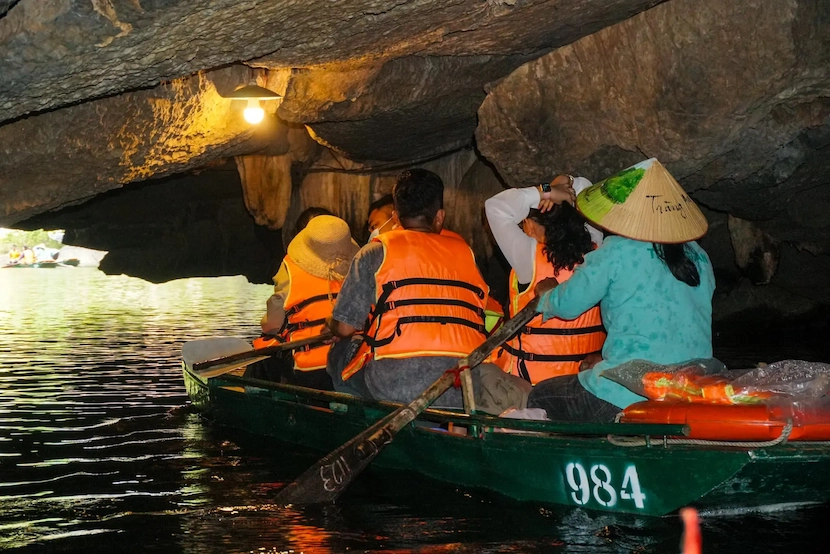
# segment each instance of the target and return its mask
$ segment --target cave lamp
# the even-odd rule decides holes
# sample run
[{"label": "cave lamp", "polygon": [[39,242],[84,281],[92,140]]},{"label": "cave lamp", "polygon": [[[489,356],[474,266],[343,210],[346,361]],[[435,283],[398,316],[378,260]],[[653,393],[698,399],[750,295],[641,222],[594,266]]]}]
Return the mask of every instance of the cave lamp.
[{"label": "cave lamp", "polygon": [[265,113],[260,104],[261,101],[277,100],[282,98],[282,96],[266,88],[251,83],[242,87],[224,97],[236,100],[247,100],[247,106],[244,110],[243,114],[244,118],[247,122],[255,125],[260,123],[264,118]]}]

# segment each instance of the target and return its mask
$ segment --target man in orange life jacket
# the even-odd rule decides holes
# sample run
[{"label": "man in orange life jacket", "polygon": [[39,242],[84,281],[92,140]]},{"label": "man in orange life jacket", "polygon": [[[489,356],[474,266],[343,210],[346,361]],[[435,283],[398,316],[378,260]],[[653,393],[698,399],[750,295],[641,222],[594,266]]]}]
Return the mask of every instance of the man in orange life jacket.
[{"label": "man in orange life jacket", "polygon": [[[393,190],[394,205],[401,228],[375,236],[355,257],[337,300],[329,325],[336,337],[346,338],[363,328],[365,341],[354,359],[354,342],[342,341],[332,350],[327,368],[334,381],[335,389],[380,400],[409,402],[419,395],[446,370],[481,344],[486,338],[484,317],[488,288],[476,265],[472,250],[459,235],[444,230],[443,184],[439,176],[425,169],[412,169],[401,174]],[[451,389],[435,403],[440,406],[460,407],[462,403],[460,390]]]},{"label": "man in orange life jacket", "polygon": [[[294,341],[320,334],[324,328],[350,263],[359,247],[352,239],[348,223],[332,215],[320,215],[310,220],[307,226],[294,237],[287,249],[287,254],[274,278],[275,286],[274,293],[267,301],[267,311],[260,323],[264,334],[279,336],[283,341]],[[325,370],[329,345],[318,346],[294,351],[292,383],[313,388],[332,390],[331,380]]]}]

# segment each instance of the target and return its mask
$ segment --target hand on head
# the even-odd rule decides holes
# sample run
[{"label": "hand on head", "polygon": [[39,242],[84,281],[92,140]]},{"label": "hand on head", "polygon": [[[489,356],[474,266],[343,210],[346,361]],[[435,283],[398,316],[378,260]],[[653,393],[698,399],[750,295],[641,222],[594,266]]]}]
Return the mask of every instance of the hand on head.
[{"label": "hand on head", "polygon": [[574,204],[576,195],[572,183],[572,178],[567,175],[559,175],[550,182],[551,190],[545,199],[540,185],[540,201],[538,207],[539,211],[543,213],[549,211],[556,205],[566,201],[572,205]]}]

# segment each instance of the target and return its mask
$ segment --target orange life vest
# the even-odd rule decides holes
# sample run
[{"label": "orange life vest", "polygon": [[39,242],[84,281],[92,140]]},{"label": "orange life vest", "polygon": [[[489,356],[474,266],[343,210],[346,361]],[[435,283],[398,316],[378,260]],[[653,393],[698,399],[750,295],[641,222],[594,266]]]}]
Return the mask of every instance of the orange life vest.
[{"label": "orange life vest", "polygon": [[[284,301],[285,322],[279,334],[287,341],[295,341],[320,334],[324,329],[326,318],[332,314],[334,302],[343,283],[335,280],[331,281],[311,275],[295,263],[290,257],[286,256],[284,261],[289,274],[289,283],[288,292]],[[308,371],[325,368],[330,345],[318,345],[295,350],[293,354],[295,370]]]},{"label": "orange life vest", "polygon": [[[503,363],[502,368],[507,372],[521,377],[533,384],[549,378],[578,373],[580,363],[587,355],[600,352],[606,336],[602,323],[599,307],[595,306],[572,321],[553,317],[543,323],[541,315],[536,316],[518,335],[506,343],[503,348],[507,355],[499,358]],[[518,280],[515,271],[511,271],[509,294],[510,304],[509,309],[511,318],[528,304],[535,296],[534,289],[537,283],[549,277],[554,277],[554,268],[543,252],[544,244],[538,243],[537,247],[532,281],[524,291],[520,293]],[[573,272],[561,268],[555,277],[560,283],[569,279]]]},{"label": "orange life vest", "polygon": [[366,346],[344,370],[342,376],[346,381],[370,359],[405,358],[423,356],[448,356],[462,358],[479,346],[486,338],[484,314],[489,289],[477,268],[472,250],[459,235],[449,232],[437,234],[403,230],[389,231],[373,239],[384,245],[384,259],[375,275],[376,283],[376,300],[367,322],[364,338]]}]

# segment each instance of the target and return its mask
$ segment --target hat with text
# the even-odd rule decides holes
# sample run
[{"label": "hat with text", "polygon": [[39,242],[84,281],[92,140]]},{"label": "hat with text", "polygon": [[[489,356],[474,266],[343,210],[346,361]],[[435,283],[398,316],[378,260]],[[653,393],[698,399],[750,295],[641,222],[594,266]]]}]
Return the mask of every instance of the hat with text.
[{"label": "hat with text", "polygon": [[612,233],[639,241],[670,244],[688,242],[702,237],[707,232],[708,222],[695,203],[657,159],[652,158],[641,162],[585,189],[577,196],[576,207],[588,220]]},{"label": "hat with text", "polygon": [[327,215],[320,215],[313,218],[303,230],[295,236],[288,246],[287,254],[297,265],[308,273],[316,277],[331,280],[343,281],[347,273],[351,262],[360,247],[352,240],[349,226],[345,221],[335,216]]}]

